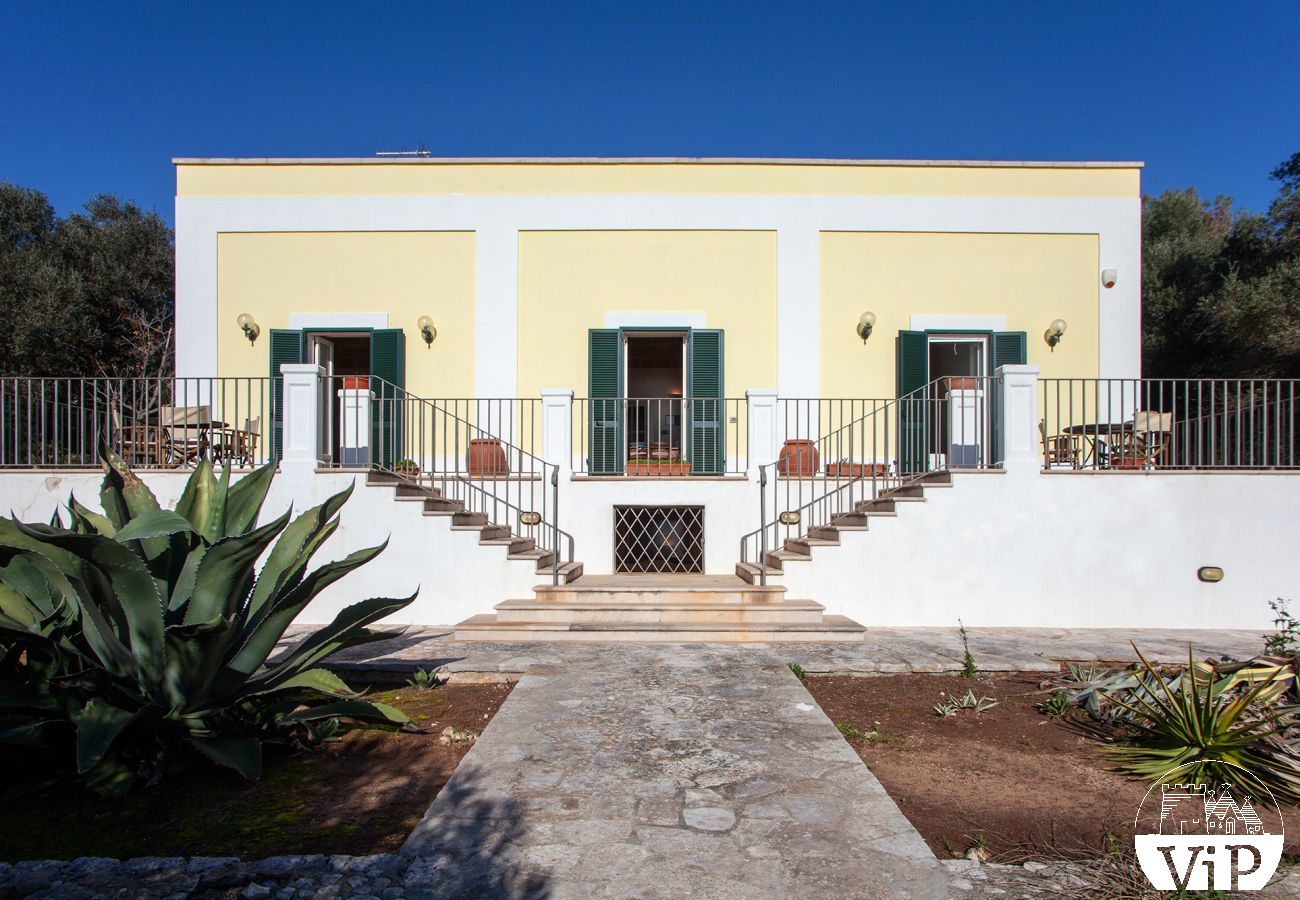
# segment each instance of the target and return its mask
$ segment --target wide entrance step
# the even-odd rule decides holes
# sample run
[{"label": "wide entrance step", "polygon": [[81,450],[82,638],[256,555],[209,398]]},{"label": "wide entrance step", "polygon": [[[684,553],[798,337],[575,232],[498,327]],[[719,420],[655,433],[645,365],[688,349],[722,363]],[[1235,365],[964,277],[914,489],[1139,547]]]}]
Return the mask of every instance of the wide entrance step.
[{"label": "wide entrance step", "polygon": [[533,599],[511,599],[497,605],[495,614],[478,615],[456,625],[456,640],[511,641],[766,642],[775,641],[861,641],[866,628],[844,617],[824,615],[824,606],[809,599],[787,599],[785,586],[756,586],[734,576],[684,575],[589,575],[569,584],[535,586]]}]

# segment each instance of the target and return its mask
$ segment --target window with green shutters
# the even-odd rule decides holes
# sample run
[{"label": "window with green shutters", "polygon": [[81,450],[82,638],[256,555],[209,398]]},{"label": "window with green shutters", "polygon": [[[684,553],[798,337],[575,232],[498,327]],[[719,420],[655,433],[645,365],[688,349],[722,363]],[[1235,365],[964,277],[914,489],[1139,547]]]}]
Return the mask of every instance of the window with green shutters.
[{"label": "window with green shutters", "polygon": [[900,474],[913,474],[925,470],[929,441],[927,430],[928,419],[923,389],[929,382],[929,334],[924,331],[900,331],[896,340],[896,387],[899,400],[898,421],[898,462]]},{"label": "window with green shutters", "polygon": [[601,475],[620,474],[623,470],[622,435],[622,335],[620,329],[589,329],[589,416],[590,428],[588,469],[591,474]]},{"label": "window with green shutters", "polygon": [[720,475],[725,471],[724,382],[723,374],[724,356],[723,331],[719,329],[691,329],[688,339],[687,393],[690,399],[688,417],[689,439],[688,450],[693,474]]},{"label": "window with green shutters", "polygon": [[279,367],[284,364],[301,364],[305,359],[305,336],[301,330],[273,329],[269,332],[269,367],[272,380],[271,395],[271,432],[273,457],[277,460],[281,458],[283,441],[283,381]]},{"label": "window with green shutters", "polygon": [[[1005,365],[1024,365],[1027,361],[1027,332],[996,332],[991,335],[990,344],[990,375],[995,374],[998,368]],[[993,462],[1000,462],[1003,458],[999,420],[1001,396],[999,383],[995,381],[990,386],[988,403],[991,452],[988,458]]]},{"label": "window with green shutters", "polygon": [[374,407],[372,411],[372,433],[371,456],[372,464],[391,468],[396,461],[404,456],[402,449],[402,418],[405,381],[405,338],[402,329],[378,329],[371,332],[370,359],[371,388],[375,395]]}]

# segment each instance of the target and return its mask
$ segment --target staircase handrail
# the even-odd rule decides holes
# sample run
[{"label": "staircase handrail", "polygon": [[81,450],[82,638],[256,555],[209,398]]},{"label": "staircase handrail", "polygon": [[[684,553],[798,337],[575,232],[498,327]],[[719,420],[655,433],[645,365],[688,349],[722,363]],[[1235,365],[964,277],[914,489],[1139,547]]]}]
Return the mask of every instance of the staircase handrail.
[{"label": "staircase handrail", "polygon": [[[501,507],[521,517],[526,514],[538,515],[538,520],[529,527],[537,527],[539,535],[550,531],[552,563],[551,568],[552,584],[558,584],[562,553],[562,540],[568,551],[565,562],[570,563],[574,561],[575,543],[573,535],[559,528],[558,505],[558,476],[560,467],[448,410],[433,399],[416,396],[404,388],[372,375],[367,384],[379,401],[394,400],[430,410],[434,415],[465,429],[466,435],[498,441],[508,459],[521,464],[526,460],[529,478],[517,480],[543,483],[542,510],[525,509],[522,504],[522,486],[517,495],[518,502],[511,502],[508,487],[504,496],[477,483],[467,469],[460,470],[458,452],[456,471],[437,474],[429,472],[430,487],[434,481],[455,481],[482,499],[485,508],[489,505]],[[413,476],[395,464],[403,457],[392,451],[391,465],[372,450],[370,466],[404,483],[424,487],[419,473]],[[438,458],[434,446],[428,458],[435,465]],[[423,448],[417,456],[424,460]]]},{"label": "staircase handrail", "polygon": [[[790,509],[778,512],[769,520],[767,513],[767,488],[771,483],[775,502],[778,481],[781,477],[780,460],[759,465],[760,527],[740,537],[741,563],[748,562],[748,547],[756,541],[761,585],[766,585],[768,569],[768,543],[769,529],[774,537],[781,526],[800,525],[800,530],[793,539],[787,536],[786,542],[804,537],[813,529],[826,526],[832,516],[842,511],[843,501],[847,491],[848,508],[853,510],[855,503],[874,501],[884,492],[924,480],[929,475],[947,468],[947,460],[943,467],[934,467],[927,448],[913,448],[923,451],[915,455],[921,462],[920,469],[904,474],[898,470],[898,458],[896,454],[892,475],[887,462],[882,473],[874,459],[856,472],[850,455],[848,476],[835,475],[835,486]],[[940,386],[951,381],[953,376],[943,376],[898,397],[889,399],[858,418],[819,438],[815,445],[820,449],[828,439],[854,427],[865,433],[869,421],[875,434],[873,419],[884,418],[886,453],[891,451],[888,416],[898,414],[905,404],[927,404],[937,401]],[[827,510],[834,506],[838,511],[810,524],[804,522],[805,514],[820,506]],[[854,500],[854,490],[860,487],[864,489],[862,500]],[[901,429],[895,428],[895,440],[901,433]],[[870,497],[864,491],[870,481]]]}]

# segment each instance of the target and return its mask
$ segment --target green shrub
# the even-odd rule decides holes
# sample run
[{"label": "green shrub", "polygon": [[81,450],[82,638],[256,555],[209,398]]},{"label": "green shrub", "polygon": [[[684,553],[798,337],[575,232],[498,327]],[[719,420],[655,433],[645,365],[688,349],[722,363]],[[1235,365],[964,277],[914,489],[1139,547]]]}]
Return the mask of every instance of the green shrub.
[{"label": "green shrub", "polygon": [[1235,668],[1226,675],[1210,664],[1195,665],[1189,651],[1189,666],[1179,675],[1166,679],[1138,652],[1142,670],[1134,676],[1137,685],[1109,695],[1109,699],[1126,713],[1121,720],[1127,733],[1123,744],[1101,748],[1127,773],[1154,782],[1179,766],[1178,780],[1211,784],[1234,783],[1254,792],[1265,786],[1279,799],[1300,802],[1300,762],[1282,733],[1296,722],[1296,708],[1281,702],[1293,672],[1284,666]]},{"label": "green shrub", "polygon": [[[398,725],[409,720],[394,708],[362,700],[337,677],[316,664],[342,648],[393,635],[365,627],[405,607],[414,599],[370,599],[348,606],[329,624],[304,639],[273,669],[265,665],[290,624],[319,592],[378,555],[385,545],[362,550],[308,572],[309,559],[339,527],[338,514],[352,487],[290,521],[290,511],[263,525],[256,524],[274,473],[270,464],[231,484],[228,465],[218,479],[207,461],[199,462],[174,510],[162,509],[146,485],[115,455],[101,447],[107,468],[101,491],[102,516],[69,499],[67,528],[57,514],[47,527],[0,518],[0,763],[22,758],[30,772],[43,761],[74,768],[97,791],[117,794],[140,782],[154,782],[197,759],[206,758],[255,780],[261,773],[263,741],[310,745],[334,732],[339,718]],[[254,564],[265,555],[260,574]]]},{"label": "green shrub", "polygon": [[807,679],[807,672],[800,664],[791,662],[793,663],[786,663],[791,672],[801,681]]}]

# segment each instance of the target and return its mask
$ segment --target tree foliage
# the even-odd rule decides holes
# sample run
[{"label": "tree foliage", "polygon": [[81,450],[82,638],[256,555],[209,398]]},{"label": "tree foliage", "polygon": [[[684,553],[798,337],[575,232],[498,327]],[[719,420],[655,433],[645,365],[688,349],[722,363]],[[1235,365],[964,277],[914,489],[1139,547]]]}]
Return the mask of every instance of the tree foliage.
[{"label": "tree foliage", "polygon": [[120,377],[170,375],[173,363],[174,255],[172,231],[159,215],[110,195],[95,196],[81,212],[58,218],[44,193],[0,181],[0,375],[107,376]]},{"label": "tree foliage", "polygon": [[1194,189],[1171,191],[1143,202],[1143,342],[1144,374],[1150,377],[1300,377],[1300,152],[1273,172],[1282,189],[1265,215],[1233,209],[1229,197],[1202,200]]}]

